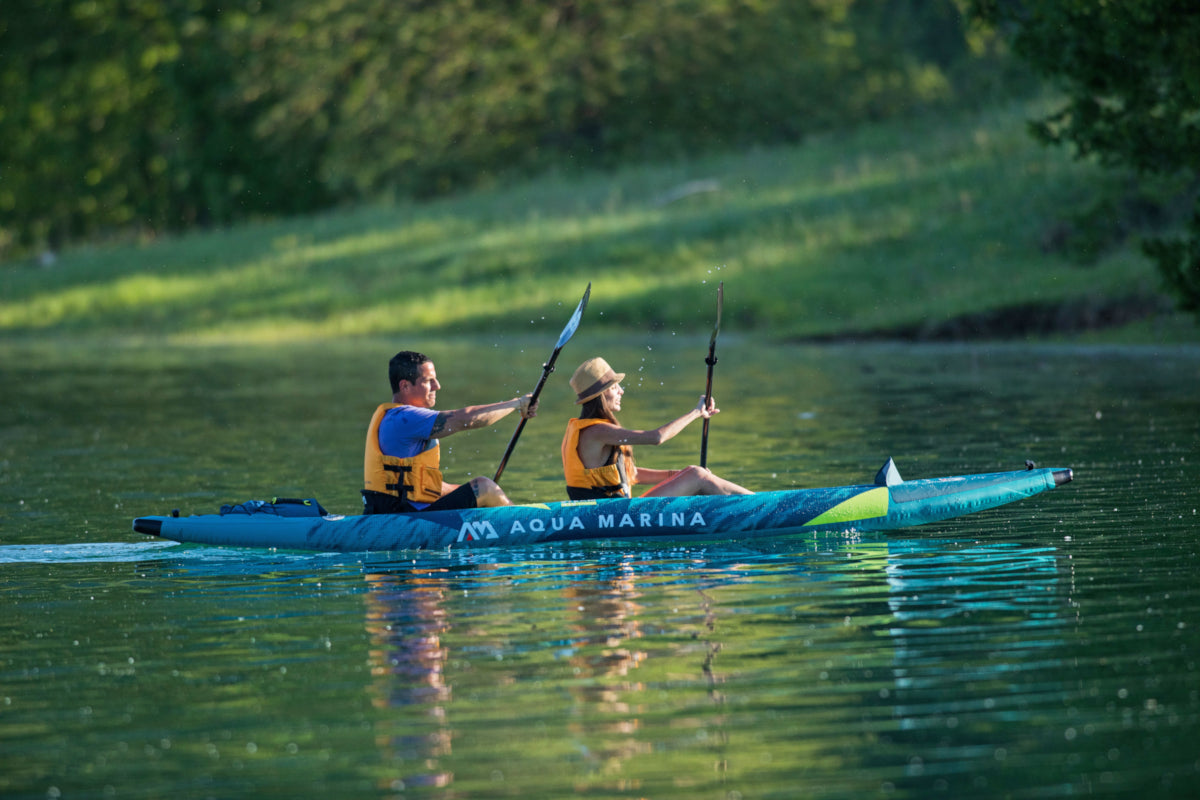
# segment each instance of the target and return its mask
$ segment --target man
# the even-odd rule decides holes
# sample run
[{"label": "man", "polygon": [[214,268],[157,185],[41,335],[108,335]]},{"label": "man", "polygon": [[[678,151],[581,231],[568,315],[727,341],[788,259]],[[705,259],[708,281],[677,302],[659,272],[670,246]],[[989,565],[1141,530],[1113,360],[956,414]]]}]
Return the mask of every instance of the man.
[{"label": "man", "polygon": [[536,406],[529,395],[501,402],[446,411],[435,411],[436,393],[440,388],[433,362],[424,354],[402,350],[389,361],[389,379],[393,394],[391,403],[381,404],[374,413],[367,433],[364,463],[364,514],[397,513],[496,506],[513,504],[491,478],[477,477],[462,485],[445,483],[440,469],[439,439],[467,430],[492,425],[517,409],[526,420],[536,415]]}]

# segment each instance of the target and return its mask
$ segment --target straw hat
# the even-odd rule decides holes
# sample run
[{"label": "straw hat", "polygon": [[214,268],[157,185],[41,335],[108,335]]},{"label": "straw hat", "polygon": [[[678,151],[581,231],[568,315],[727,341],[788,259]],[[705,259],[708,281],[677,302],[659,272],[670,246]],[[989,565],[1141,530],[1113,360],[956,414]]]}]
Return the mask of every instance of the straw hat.
[{"label": "straw hat", "polygon": [[577,368],[570,380],[570,387],[578,394],[576,404],[581,404],[596,397],[613,385],[619,382],[625,377],[625,373],[615,373],[610,366],[603,358],[596,357],[587,360]]}]

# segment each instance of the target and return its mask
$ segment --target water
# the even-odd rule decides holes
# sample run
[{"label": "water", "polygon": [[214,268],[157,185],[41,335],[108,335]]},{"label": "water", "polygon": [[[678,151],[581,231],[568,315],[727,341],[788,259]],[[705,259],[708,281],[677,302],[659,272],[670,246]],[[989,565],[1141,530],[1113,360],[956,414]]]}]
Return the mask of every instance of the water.
[{"label": "water", "polygon": [[[448,553],[307,554],[171,545],[131,533],[132,516],[272,496],[316,496],[331,510],[354,511],[363,433],[395,343],[376,341],[251,349],[0,345],[0,514],[0,797],[94,797],[652,797],[659,798],[1192,796],[1200,768],[1198,521],[1200,351],[1052,347],[785,347],[722,334],[715,393],[724,412],[712,421],[708,463],[731,480],[758,488],[863,482],[891,455],[907,478],[1020,468],[1025,459],[1076,469],[1077,482],[1013,506],[891,535],[803,535],[756,544],[566,546]],[[560,422],[573,408],[565,381],[578,360],[599,353],[628,375],[623,422],[650,427],[690,408],[703,387],[705,339],[593,342],[571,342],[505,472],[504,484],[519,501],[556,497]],[[532,388],[557,330],[542,338],[416,344],[438,361],[443,407],[505,398]],[[493,472],[516,422],[447,440],[449,478]],[[695,424],[671,444],[639,454],[649,467],[695,462],[701,428]]]}]

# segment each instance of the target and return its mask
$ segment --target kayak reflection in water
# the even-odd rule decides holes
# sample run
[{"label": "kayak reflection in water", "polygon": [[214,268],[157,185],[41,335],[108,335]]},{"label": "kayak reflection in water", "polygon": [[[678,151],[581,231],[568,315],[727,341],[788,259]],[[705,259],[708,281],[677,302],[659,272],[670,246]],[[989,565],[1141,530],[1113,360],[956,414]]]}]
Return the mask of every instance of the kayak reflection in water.
[{"label": "kayak reflection in water", "polygon": [[708,469],[694,465],[678,470],[639,468],[634,464],[632,445],[659,445],[673,438],[696,419],[707,419],[719,412],[713,400],[701,397],[695,409],[653,430],[633,430],[622,427],[614,415],[621,410],[623,373],[615,373],[603,357],[586,360],[573,374],[570,384],[577,396],[576,404],[582,406],[579,418],[569,420],[562,446],[562,460],[570,499],[579,500],[615,497],[632,497],[632,485],[652,484],[642,496],[675,496],[753,494],[749,490],[717,476]]}]

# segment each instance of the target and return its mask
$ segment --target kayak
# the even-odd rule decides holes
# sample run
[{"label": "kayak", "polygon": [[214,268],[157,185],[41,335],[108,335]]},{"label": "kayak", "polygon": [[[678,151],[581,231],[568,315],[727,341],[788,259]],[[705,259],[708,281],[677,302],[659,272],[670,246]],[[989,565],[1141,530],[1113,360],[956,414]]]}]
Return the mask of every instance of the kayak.
[{"label": "kayak", "polygon": [[478,509],[385,515],[343,515],[326,513],[313,501],[310,515],[284,516],[275,504],[261,502],[249,512],[139,517],[133,521],[133,531],[178,542],[225,546],[347,552],[474,548],[591,540],[640,541],[746,540],[814,531],[866,532],[892,530],[945,520],[1015,502],[1072,481],[1073,471],[1061,468],[1038,468],[1029,461],[1025,470],[905,481],[890,458],[871,484],[761,492],[749,495],[631,498],[552,502]]}]

